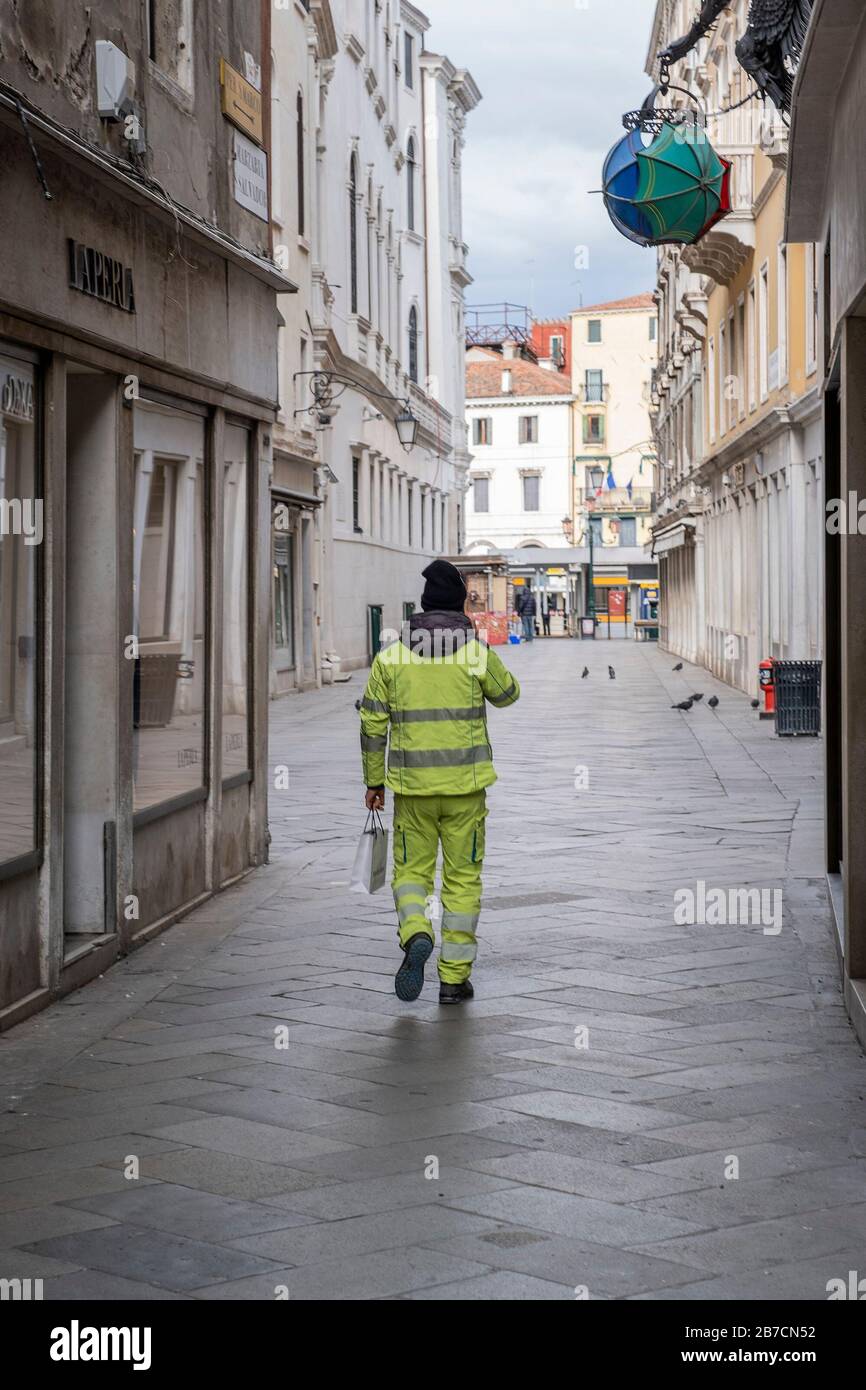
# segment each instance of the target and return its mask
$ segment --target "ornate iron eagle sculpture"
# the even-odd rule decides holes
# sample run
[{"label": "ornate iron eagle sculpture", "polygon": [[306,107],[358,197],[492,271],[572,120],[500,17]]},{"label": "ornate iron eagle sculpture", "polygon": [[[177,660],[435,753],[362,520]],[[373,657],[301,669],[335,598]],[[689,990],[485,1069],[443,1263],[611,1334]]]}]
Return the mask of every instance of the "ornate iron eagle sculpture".
[{"label": "ornate iron eagle sculpture", "polygon": [[[813,0],[751,0],[746,32],[736,43],[735,52],[740,65],[753,78],[763,95],[769,97],[784,116],[790,115],[793,83],[809,22]],[[658,56],[662,60],[671,63],[683,58],[712,27],[730,0],[702,0],[700,11],[695,22],[686,34],[670,43]]]}]

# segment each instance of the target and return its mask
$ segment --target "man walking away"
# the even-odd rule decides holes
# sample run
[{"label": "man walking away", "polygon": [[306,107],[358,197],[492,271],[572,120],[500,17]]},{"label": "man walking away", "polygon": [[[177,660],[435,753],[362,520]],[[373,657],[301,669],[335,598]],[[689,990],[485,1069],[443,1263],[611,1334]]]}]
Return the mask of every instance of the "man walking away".
[{"label": "man walking away", "polygon": [[386,786],[394,792],[394,870],[392,884],[398,919],[398,936],[405,955],[394,980],[398,998],[411,1002],[421,994],[426,963],[435,947],[435,934],[429,915],[440,841],[442,846],[441,945],[438,967],[441,1004],[457,1004],[474,997],[470,976],[476,955],[476,934],[481,902],[481,876],[485,846],[486,788],[496,780],[486,722],[486,701],[501,709],[519,698],[519,686],[495,652],[479,639],[464,612],[467,591],[460,572],[446,560],[435,560],[424,571],[423,610],[404,625],[403,636],[376,654],[361,706],[361,745],[367,809],[384,809]]},{"label": "man walking away", "polygon": [[517,602],[517,610],[522,619],[524,640],[530,642],[534,640],[535,632],[535,621],[537,610],[536,598],[531,588],[528,584],[522,587]]}]

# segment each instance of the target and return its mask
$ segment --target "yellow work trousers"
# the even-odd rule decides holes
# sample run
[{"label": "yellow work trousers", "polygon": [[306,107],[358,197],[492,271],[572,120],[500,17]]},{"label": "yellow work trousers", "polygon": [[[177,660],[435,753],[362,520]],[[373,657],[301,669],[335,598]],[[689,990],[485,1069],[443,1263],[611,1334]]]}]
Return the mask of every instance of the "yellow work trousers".
[{"label": "yellow work trousers", "polygon": [[480,912],[482,888],[481,877],[485,845],[486,794],[484,790],[463,795],[410,796],[394,795],[394,871],[392,884],[398,916],[398,934],[402,945],[420,931],[436,940],[431,915],[436,868],[440,841],[442,846],[441,945],[438,966],[440,981],[459,984],[469,978],[477,950],[476,931]]}]

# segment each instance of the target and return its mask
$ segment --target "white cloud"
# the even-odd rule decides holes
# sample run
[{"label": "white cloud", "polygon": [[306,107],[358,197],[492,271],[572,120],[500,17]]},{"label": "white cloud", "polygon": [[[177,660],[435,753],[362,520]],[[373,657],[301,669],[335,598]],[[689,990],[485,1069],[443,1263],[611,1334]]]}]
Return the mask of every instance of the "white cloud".
[{"label": "white cloud", "polygon": [[[466,294],[470,303],[504,300],[527,302],[541,316],[552,316],[578,305],[627,295],[650,288],[654,280],[655,253],[635,247],[613,230],[598,194],[604,155],[622,133],[621,112],[639,105],[652,84],[643,71],[655,0],[587,0],[586,6],[569,0],[426,0],[424,8],[432,23],[427,46],[470,70],[483,92],[483,102],[468,118],[464,187],[465,231],[475,283]],[[577,245],[588,247],[589,265],[576,270],[573,257]]]}]

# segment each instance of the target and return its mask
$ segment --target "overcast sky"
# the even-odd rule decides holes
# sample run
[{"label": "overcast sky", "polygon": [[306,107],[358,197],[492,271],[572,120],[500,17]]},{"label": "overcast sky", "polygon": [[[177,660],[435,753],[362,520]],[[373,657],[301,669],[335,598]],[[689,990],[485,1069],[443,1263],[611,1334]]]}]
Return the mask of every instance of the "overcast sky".
[{"label": "overcast sky", "polygon": [[[554,317],[578,306],[634,294],[654,286],[655,252],[635,247],[612,228],[598,193],[604,156],[622,133],[621,112],[639,106],[651,85],[643,69],[656,0],[418,0],[431,22],[426,44],[472,72],[484,99],[468,119],[464,174],[464,228],[475,283],[467,290],[467,304],[508,300],[532,307],[538,317]],[[586,247],[583,268],[575,267],[575,247]]]}]

